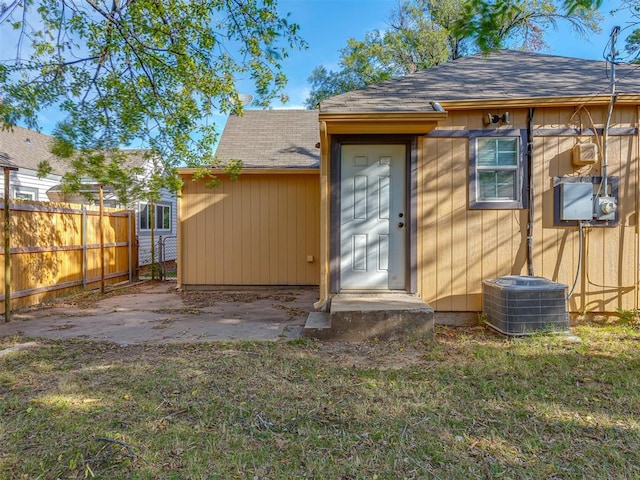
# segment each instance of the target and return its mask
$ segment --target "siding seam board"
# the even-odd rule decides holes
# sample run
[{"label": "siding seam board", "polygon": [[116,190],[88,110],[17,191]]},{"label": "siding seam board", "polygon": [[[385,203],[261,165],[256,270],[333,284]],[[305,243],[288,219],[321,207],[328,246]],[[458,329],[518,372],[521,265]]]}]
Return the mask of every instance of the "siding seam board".
[{"label": "siding seam board", "polygon": [[[459,130],[435,130],[425,135],[426,137],[443,138],[474,137],[492,134],[497,135],[513,136],[519,134],[520,129],[461,129]],[[600,128],[595,129],[589,128],[563,128],[559,129],[543,128],[533,129],[534,136],[544,137],[557,136],[587,136],[602,135],[604,129]],[[623,128],[611,128],[609,131],[609,136],[632,136],[638,134],[639,129],[635,127]]]}]

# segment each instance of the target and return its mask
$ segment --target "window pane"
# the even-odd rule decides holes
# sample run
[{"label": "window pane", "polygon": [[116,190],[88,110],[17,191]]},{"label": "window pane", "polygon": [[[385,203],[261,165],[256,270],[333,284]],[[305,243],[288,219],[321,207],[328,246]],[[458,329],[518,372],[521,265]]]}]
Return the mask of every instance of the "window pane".
[{"label": "window pane", "polygon": [[155,205],[155,228],[158,230],[167,230],[171,228],[170,206],[162,205]]},{"label": "window pane", "polygon": [[171,218],[170,213],[170,209],[169,205],[164,207],[163,218],[163,228],[166,229],[170,229],[171,227],[170,222]]},{"label": "window pane", "polygon": [[516,199],[516,182],[515,171],[501,171],[496,173],[496,193],[498,198]]},{"label": "window pane", "polygon": [[478,166],[492,166],[496,165],[496,139],[478,139],[477,144],[477,160]]},{"label": "window pane", "polygon": [[156,205],[155,208],[155,228],[158,229],[162,228],[162,206]]},{"label": "window pane", "polygon": [[149,229],[149,210],[148,205],[144,205],[140,211],[139,216],[140,214],[140,228],[143,229]]},{"label": "window pane", "polygon": [[15,193],[15,197],[16,199],[25,200],[33,200],[35,199],[35,195],[33,193],[29,192],[17,192]]},{"label": "window pane", "polygon": [[517,147],[517,139],[516,137],[512,137],[510,138],[498,138],[497,140],[498,150],[503,151],[511,151],[515,152],[515,151]]},{"label": "window pane", "polygon": [[507,139],[503,138],[497,140],[497,165],[517,165],[517,143],[515,138],[511,138]]},{"label": "window pane", "polygon": [[479,173],[478,178],[479,182],[478,187],[479,187],[478,198],[480,200],[485,200],[492,199],[496,198],[495,179],[495,172],[491,171],[484,171]]},{"label": "window pane", "polygon": [[498,199],[505,200],[513,200],[517,199],[516,192],[517,183],[516,182],[516,171],[480,171],[478,177],[478,200],[494,200]]},{"label": "window pane", "polygon": [[517,165],[518,150],[517,143],[517,138],[481,138],[477,140],[477,166],[513,166]]},{"label": "window pane", "polygon": [[516,152],[498,152],[497,163],[495,164],[502,166],[515,166],[517,163]]}]

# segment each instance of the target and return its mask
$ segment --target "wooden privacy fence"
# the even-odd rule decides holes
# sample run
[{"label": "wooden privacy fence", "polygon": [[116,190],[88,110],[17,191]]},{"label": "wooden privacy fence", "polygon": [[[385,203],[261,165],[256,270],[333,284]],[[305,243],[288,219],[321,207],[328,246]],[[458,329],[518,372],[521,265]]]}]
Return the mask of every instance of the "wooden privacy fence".
[{"label": "wooden privacy fence", "polygon": [[[103,237],[102,248],[100,238],[100,213],[98,207],[41,202],[10,200],[11,309],[21,308],[64,295],[80,288],[98,288],[103,282],[112,284],[132,280],[137,270],[137,244],[135,236],[135,215],[133,211],[104,208],[102,224]],[[0,287],[0,301],[3,307],[5,299],[4,288]],[[0,272],[0,285],[4,285],[5,272],[3,268]],[[0,247],[0,257],[4,263],[4,247]],[[4,200],[0,199],[0,210],[5,210]]]}]

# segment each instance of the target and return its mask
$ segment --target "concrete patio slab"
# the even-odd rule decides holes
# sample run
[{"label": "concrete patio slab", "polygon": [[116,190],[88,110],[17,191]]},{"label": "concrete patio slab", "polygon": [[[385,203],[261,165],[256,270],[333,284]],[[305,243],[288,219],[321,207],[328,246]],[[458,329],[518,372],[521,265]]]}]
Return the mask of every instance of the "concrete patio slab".
[{"label": "concrete patio slab", "polygon": [[116,292],[108,292],[104,297],[97,293],[66,298],[46,306],[15,312],[10,323],[0,323],[0,336],[21,335],[32,338],[64,339],[75,338],[97,341],[105,341],[121,344],[207,342],[229,340],[271,340],[301,337],[305,320],[317,298],[317,288],[293,288],[264,290],[177,292],[175,282],[147,282],[133,287],[126,287]]}]

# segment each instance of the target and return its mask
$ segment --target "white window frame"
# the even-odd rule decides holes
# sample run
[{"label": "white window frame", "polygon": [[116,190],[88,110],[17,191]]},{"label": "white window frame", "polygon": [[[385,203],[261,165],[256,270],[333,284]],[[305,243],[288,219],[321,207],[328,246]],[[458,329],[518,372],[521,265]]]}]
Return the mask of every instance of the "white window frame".
[{"label": "white window frame", "polygon": [[[160,232],[170,232],[172,229],[172,205],[168,203],[159,202],[153,204],[155,211],[155,216],[154,218],[156,225],[155,231]],[[149,232],[151,231],[150,224],[150,220],[149,203],[140,203],[139,206],[138,218],[140,231]],[[162,221],[160,224],[160,215],[157,214],[160,210],[162,213]],[[146,221],[143,221],[144,212],[146,212]],[[168,223],[168,227],[164,226]]]},{"label": "white window frame", "polygon": [[[12,195],[14,199],[25,200],[38,201],[38,193],[37,189],[28,187],[16,187],[13,191],[13,195]],[[25,198],[26,195],[30,198]]]},{"label": "white window frame", "polygon": [[[471,209],[520,209],[525,208],[525,177],[526,160],[524,153],[522,132],[518,130],[501,131],[496,130],[480,132],[469,139],[469,170],[470,174],[469,195],[469,205]],[[514,196],[510,196],[481,198],[481,190],[480,178],[482,172],[511,172],[515,183],[513,187]],[[515,165],[504,164],[500,165],[498,158],[499,151],[497,147],[500,140],[509,140],[515,142]],[[496,141],[496,150],[495,148],[496,162],[492,165],[480,165],[480,150],[484,141]]]}]

